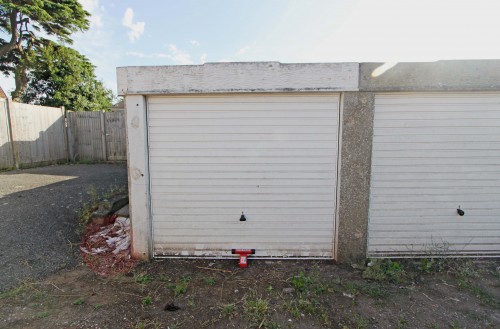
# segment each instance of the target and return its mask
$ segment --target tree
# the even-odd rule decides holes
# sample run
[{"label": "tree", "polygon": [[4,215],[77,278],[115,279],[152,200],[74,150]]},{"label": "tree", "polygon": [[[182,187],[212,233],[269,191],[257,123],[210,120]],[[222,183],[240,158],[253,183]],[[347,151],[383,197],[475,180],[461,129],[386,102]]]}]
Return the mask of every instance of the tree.
[{"label": "tree", "polygon": [[87,111],[98,110],[109,108],[112,104],[113,95],[111,91],[104,86],[102,82],[97,80],[94,71],[95,67],[89,62],[87,58],[75,50],[55,43],[50,43],[39,50],[31,65],[31,69],[28,75],[29,82],[26,89],[21,98],[23,102],[49,106],[64,106],[68,109],[75,111]]},{"label": "tree", "polygon": [[6,75],[14,73],[16,88],[12,95],[13,100],[18,100],[23,93],[28,81],[27,73],[36,53],[51,41],[41,35],[56,37],[59,41],[72,44],[71,34],[77,31],[83,31],[89,29],[89,22],[87,18],[91,15],[84,10],[78,0],[0,0],[0,31],[10,36],[7,40],[0,37],[0,70]]}]

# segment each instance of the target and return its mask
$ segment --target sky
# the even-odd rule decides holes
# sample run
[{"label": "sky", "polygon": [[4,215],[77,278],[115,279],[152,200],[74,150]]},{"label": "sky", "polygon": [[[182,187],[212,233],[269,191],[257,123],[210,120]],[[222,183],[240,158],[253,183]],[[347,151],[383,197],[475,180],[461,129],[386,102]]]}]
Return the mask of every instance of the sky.
[{"label": "sky", "polygon": [[[96,67],[96,76],[116,93],[116,67],[152,65],[199,65],[207,62],[278,61],[284,63],[315,62],[379,62],[390,63],[416,61],[431,61],[451,59],[500,59],[500,1],[494,0],[269,0],[79,0],[90,15],[91,28],[86,32],[73,34],[73,47],[88,57]],[[13,79],[1,76],[0,84],[7,92],[14,88]]]}]

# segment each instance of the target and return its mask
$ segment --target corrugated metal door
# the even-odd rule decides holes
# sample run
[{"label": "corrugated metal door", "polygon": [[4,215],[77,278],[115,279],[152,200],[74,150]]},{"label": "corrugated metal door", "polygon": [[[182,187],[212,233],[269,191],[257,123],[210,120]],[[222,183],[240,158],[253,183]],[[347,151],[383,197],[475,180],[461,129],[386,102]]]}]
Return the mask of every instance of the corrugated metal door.
[{"label": "corrugated metal door", "polygon": [[[382,255],[393,256],[416,254],[441,253],[469,255],[480,254],[500,255],[500,94],[463,93],[455,94],[430,94],[389,94],[376,96],[375,109],[368,252],[372,256]],[[466,213],[461,217],[457,212],[458,207]]]},{"label": "corrugated metal door", "polygon": [[[231,248],[255,248],[257,257],[333,257],[334,222],[336,194],[339,100],[338,95],[285,95],[280,96],[262,95],[246,96],[148,97],[148,122],[150,157],[151,203],[154,249],[155,256],[230,256]],[[247,221],[239,221],[243,212]]]}]

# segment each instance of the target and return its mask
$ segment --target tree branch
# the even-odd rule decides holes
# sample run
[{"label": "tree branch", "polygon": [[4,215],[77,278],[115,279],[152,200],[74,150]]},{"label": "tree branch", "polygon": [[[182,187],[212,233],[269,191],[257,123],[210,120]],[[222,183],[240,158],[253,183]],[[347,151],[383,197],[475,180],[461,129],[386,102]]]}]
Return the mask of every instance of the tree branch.
[{"label": "tree branch", "polygon": [[6,44],[0,47],[0,57],[2,57],[12,50],[18,47],[18,44],[21,39],[21,35],[19,35],[18,27],[17,26],[18,22],[17,19],[18,11],[14,10],[12,10],[9,14],[10,25],[11,33],[11,40]]}]

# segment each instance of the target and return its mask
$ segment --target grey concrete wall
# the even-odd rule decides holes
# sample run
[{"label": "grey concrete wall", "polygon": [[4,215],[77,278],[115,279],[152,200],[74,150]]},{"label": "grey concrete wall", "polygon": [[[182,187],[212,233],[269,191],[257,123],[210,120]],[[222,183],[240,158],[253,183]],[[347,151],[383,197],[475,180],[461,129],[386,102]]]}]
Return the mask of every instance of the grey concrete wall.
[{"label": "grey concrete wall", "polygon": [[426,63],[399,63],[377,76],[373,76],[374,71],[384,63],[360,63],[359,91],[481,91],[500,90],[500,60],[456,60],[454,61],[441,61]]},{"label": "grey concrete wall", "polygon": [[339,198],[337,256],[338,261],[355,261],[366,258],[370,185],[374,104],[374,94],[369,92],[344,92],[343,96],[341,166]]}]

